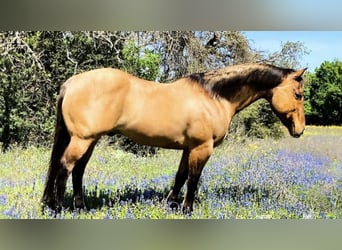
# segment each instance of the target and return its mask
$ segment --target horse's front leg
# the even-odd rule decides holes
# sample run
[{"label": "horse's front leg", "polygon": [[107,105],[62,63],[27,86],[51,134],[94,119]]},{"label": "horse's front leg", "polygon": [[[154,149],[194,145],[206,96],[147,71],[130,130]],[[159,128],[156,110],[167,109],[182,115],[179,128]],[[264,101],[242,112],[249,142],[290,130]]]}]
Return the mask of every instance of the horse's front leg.
[{"label": "horse's front leg", "polygon": [[202,172],[203,168],[211,155],[213,151],[213,141],[211,140],[200,145],[195,147],[190,150],[189,159],[189,169],[187,183],[187,192],[183,202],[183,213],[191,213],[193,210],[193,204],[198,183],[200,177]]},{"label": "horse's front leg", "polygon": [[174,209],[178,208],[178,203],[177,199],[180,191],[186,180],[188,176],[189,164],[189,151],[188,149],[184,149],[182,156],[177,173],[176,172],[175,182],[173,187],[169,193],[167,197],[167,202],[173,210]]}]

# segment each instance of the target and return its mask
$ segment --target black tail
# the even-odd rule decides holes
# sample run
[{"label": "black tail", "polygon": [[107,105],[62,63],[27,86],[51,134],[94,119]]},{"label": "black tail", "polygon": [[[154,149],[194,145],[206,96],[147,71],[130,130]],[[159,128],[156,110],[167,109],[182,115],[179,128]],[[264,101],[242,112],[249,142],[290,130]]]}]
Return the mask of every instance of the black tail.
[{"label": "black tail", "polygon": [[56,192],[56,187],[55,183],[57,174],[62,167],[61,158],[64,152],[70,141],[70,136],[66,127],[62,113],[62,104],[64,97],[64,89],[63,86],[58,97],[57,104],[57,116],[55,129],[54,142],[50,160],[49,168],[47,174],[47,178],[45,188],[42,199],[43,206],[48,206],[51,208],[55,208],[56,197],[55,190]]}]

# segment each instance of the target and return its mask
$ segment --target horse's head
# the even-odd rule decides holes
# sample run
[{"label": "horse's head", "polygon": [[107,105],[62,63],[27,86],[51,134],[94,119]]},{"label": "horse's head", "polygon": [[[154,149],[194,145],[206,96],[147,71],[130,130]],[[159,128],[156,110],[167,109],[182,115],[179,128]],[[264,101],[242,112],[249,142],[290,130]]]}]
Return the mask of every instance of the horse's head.
[{"label": "horse's head", "polygon": [[303,87],[303,80],[302,76],[306,69],[301,69],[288,74],[283,78],[280,84],[276,87],[272,89],[271,98],[270,103],[273,110],[287,128],[292,137],[299,137],[303,134],[305,127],[305,123]]}]

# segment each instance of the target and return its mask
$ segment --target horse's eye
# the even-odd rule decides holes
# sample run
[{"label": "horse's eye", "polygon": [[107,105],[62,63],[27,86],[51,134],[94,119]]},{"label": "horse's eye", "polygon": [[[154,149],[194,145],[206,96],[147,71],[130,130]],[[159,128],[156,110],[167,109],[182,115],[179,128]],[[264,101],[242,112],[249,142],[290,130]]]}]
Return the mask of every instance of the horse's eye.
[{"label": "horse's eye", "polygon": [[295,99],[297,100],[301,100],[303,97],[303,95],[298,93],[295,93]]},{"label": "horse's eye", "polygon": [[300,76],[299,76],[294,79],[298,82],[300,82],[304,79]]}]

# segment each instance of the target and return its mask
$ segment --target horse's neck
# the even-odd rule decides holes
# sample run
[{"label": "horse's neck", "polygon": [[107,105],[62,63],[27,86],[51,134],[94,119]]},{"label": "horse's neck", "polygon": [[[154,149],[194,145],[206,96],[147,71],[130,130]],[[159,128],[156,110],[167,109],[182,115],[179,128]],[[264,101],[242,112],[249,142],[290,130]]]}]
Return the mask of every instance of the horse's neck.
[{"label": "horse's neck", "polygon": [[[267,99],[263,92],[259,92],[251,91],[241,92],[234,94],[235,98],[217,98],[215,99],[222,111],[222,113],[221,114],[226,118],[222,119],[228,124],[228,128],[233,118],[237,113],[245,108],[254,102],[261,98],[265,98]],[[238,96],[242,93],[244,93],[244,95]],[[245,93],[247,92],[248,94]]]},{"label": "horse's neck", "polygon": [[235,112],[238,112],[242,110],[254,102],[262,98],[266,98],[267,96],[267,91],[258,91],[248,86],[244,86],[243,88],[237,91],[239,93],[234,93],[232,96],[227,99],[228,101],[234,109]]}]

